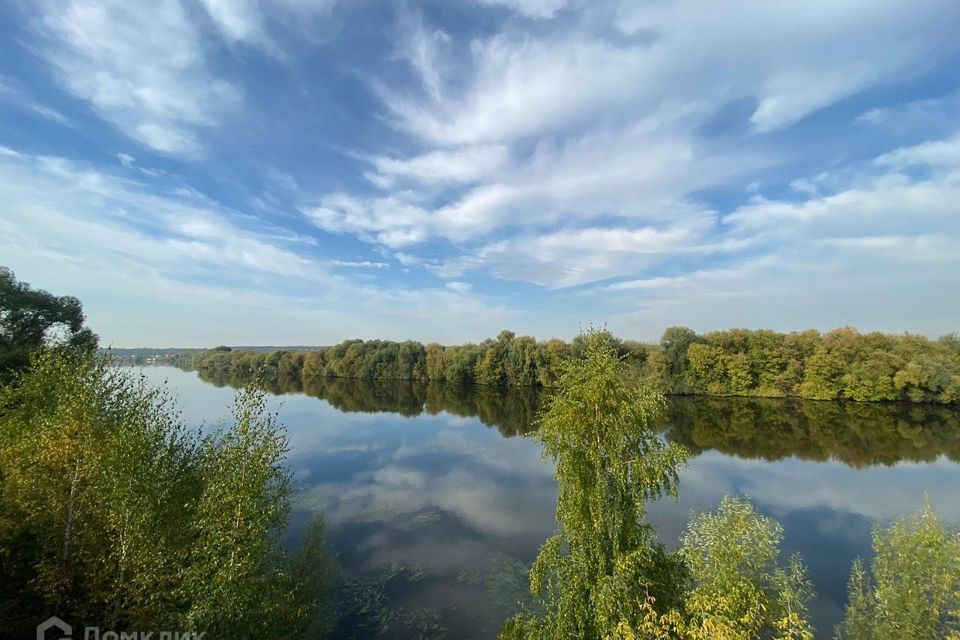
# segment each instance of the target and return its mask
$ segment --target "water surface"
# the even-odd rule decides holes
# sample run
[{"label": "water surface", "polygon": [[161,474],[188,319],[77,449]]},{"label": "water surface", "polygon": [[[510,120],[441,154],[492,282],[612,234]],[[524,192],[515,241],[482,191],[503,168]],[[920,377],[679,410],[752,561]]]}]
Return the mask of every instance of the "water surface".
[{"label": "water surface", "polygon": [[[526,437],[543,395],[528,391],[462,390],[444,385],[331,380],[299,388],[297,384],[278,385],[271,402],[291,435],[290,465],[299,483],[289,537],[293,545],[306,520],[319,510],[327,517],[330,543],[343,569],[341,594],[345,616],[337,635],[341,638],[494,638],[500,625],[525,595],[524,565],[532,561],[541,543],[554,532],[555,484],[552,465],[541,461],[538,442]],[[848,570],[855,555],[869,555],[871,526],[916,509],[927,495],[947,520],[960,524],[960,463],[960,411],[955,407],[714,398],[672,398],[661,426],[665,436],[682,442],[696,454],[681,474],[680,501],[652,504],[649,515],[667,545],[675,545],[692,511],[715,508],[724,493],[750,496],[761,511],[778,519],[785,528],[785,553],[801,552],[818,594],[812,608],[819,637],[829,638],[842,610]],[[150,382],[167,381],[189,424],[214,423],[225,416],[234,392],[223,380],[218,387],[177,368],[159,367],[143,369]]]}]

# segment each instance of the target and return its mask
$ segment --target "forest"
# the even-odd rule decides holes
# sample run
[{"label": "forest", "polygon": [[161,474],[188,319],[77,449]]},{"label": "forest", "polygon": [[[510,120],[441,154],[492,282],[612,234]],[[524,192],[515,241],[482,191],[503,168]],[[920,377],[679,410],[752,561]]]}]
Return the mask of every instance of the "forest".
[{"label": "forest", "polygon": [[[172,629],[215,637],[272,638],[321,637],[335,627],[337,618],[365,613],[336,607],[336,563],[326,549],[323,520],[316,517],[295,553],[281,544],[296,487],[286,462],[288,446],[284,429],[265,408],[265,391],[252,384],[237,394],[230,423],[206,434],[183,424],[170,396],[97,356],[79,304],[18,283],[10,276],[0,286],[24,295],[1,295],[21,306],[0,306],[4,376],[0,386],[0,609],[6,632],[25,638],[51,610],[77,621],[114,629]],[[662,394],[633,384],[623,344],[607,332],[590,330],[571,344],[572,355],[554,363],[554,377],[535,432],[545,458],[555,464],[557,534],[545,541],[528,572],[530,597],[502,627],[502,640],[573,638],[592,640],[813,640],[808,608],[813,590],[801,557],[781,558],[782,527],[743,498],[726,496],[715,510],[693,514],[676,550],[667,550],[646,515],[649,502],[678,494],[680,474],[692,451],[657,434],[665,403]],[[852,565],[844,619],[835,632],[839,640],[960,640],[960,536],[927,505],[874,531],[872,558]],[[273,364],[278,374],[293,377],[299,355],[280,356]],[[509,349],[514,336],[503,334],[483,354]],[[220,348],[211,357],[230,364],[234,352]],[[351,345],[323,368],[346,359]],[[401,345],[383,350],[400,357]],[[376,407],[383,397],[360,400]],[[304,354],[299,369],[302,376],[309,360]],[[404,363],[416,348],[407,344]]]},{"label": "forest", "polygon": [[[952,333],[935,340],[912,334],[860,333],[852,328],[841,328],[822,334],[814,330],[786,333],[763,330],[733,329],[699,334],[685,327],[669,327],[656,345],[614,338],[614,346],[626,365],[625,376],[649,389],[668,394],[805,398],[821,400],[900,401],[948,404],[960,402],[960,337]],[[175,354],[169,361],[177,366],[213,377],[229,376],[240,383],[257,377],[306,381],[327,378],[375,380],[445,381],[463,385],[553,387],[557,381],[562,360],[583,354],[582,336],[569,343],[556,339],[541,341],[504,330],[495,338],[476,344],[446,346],[409,341],[349,340],[333,346],[307,351],[278,350],[266,353],[220,347],[205,351]]]}]

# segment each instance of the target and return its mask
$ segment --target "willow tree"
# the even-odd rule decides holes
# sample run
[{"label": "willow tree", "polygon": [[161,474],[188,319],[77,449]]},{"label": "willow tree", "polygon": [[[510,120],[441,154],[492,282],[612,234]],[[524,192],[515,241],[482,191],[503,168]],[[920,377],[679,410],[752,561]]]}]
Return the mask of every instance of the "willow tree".
[{"label": "willow tree", "polygon": [[813,592],[805,568],[798,556],[792,556],[785,565],[779,562],[782,528],[776,521],[759,514],[748,500],[725,495],[717,512],[700,514],[692,518],[682,542],[681,553],[690,571],[693,586],[685,598],[687,624],[685,637],[694,640],[751,640],[757,638],[771,638],[779,640],[813,640],[813,629],[808,621],[807,604]]},{"label": "willow tree", "polygon": [[582,357],[563,363],[557,389],[541,419],[538,434],[545,457],[555,461],[559,490],[556,515],[560,531],[543,545],[531,571],[530,588],[543,612],[528,610],[507,621],[500,638],[602,638],[621,623],[639,620],[644,614],[646,600],[635,598],[639,591],[665,609],[677,605],[687,579],[682,559],[663,550],[646,518],[645,504],[665,495],[675,495],[679,468],[688,456],[679,445],[665,442],[655,435],[655,418],[664,404],[661,395],[647,394],[624,384],[624,366],[609,332],[592,330],[581,337]]},{"label": "willow tree", "polygon": [[873,536],[874,557],[868,573],[859,559],[855,562],[849,585],[849,598],[844,621],[838,630],[837,639],[844,640],[960,640],[960,533],[950,530],[927,503],[923,508],[910,516],[899,519],[888,527],[876,527]]},{"label": "willow tree", "polygon": [[759,514],[747,499],[724,497],[717,512],[700,514],[693,518],[683,539],[680,553],[688,567],[690,580],[681,607],[659,614],[654,598],[640,594],[634,596],[643,613],[636,622],[621,621],[605,640],[813,640],[813,629],[807,619],[807,606],[812,590],[803,565],[795,555],[785,565],[779,561],[782,530],[778,523]]}]

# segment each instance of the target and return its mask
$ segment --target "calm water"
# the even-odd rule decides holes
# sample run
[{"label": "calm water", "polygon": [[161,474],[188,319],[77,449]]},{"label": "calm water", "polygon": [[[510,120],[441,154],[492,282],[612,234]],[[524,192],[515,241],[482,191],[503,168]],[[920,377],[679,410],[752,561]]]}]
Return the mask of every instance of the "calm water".
[{"label": "calm water", "polygon": [[[527,588],[522,566],[533,559],[541,543],[554,532],[555,483],[551,464],[541,462],[538,442],[524,437],[541,399],[529,391],[468,393],[440,385],[374,384],[336,380],[306,390],[290,389],[272,399],[291,438],[290,464],[300,484],[289,539],[293,545],[308,516],[322,510],[328,522],[330,543],[343,569],[342,607],[346,614],[338,633],[341,638],[492,638]],[[692,510],[713,509],[725,493],[749,495],[762,511],[777,518],[785,528],[785,552],[801,552],[818,592],[812,611],[821,637],[829,638],[842,609],[849,566],[856,554],[869,554],[871,525],[916,509],[927,495],[945,518],[960,524],[960,409],[740,399],[672,399],[662,427],[666,436],[681,441],[697,454],[681,475],[680,501],[653,504],[649,514],[665,543],[675,545]],[[215,423],[225,416],[234,392],[172,367],[144,368],[150,381],[169,383],[189,424]]]}]

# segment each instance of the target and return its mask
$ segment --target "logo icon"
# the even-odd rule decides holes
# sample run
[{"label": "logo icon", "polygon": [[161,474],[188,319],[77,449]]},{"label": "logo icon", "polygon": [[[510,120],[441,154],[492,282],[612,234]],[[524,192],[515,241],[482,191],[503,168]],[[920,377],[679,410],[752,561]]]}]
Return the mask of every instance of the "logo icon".
[{"label": "logo icon", "polygon": [[59,637],[55,640],[70,640],[72,633],[72,627],[62,620],[55,616],[53,616],[37,626],[36,637],[37,640],[45,640],[46,632],[54,627],[65,635]]}]

